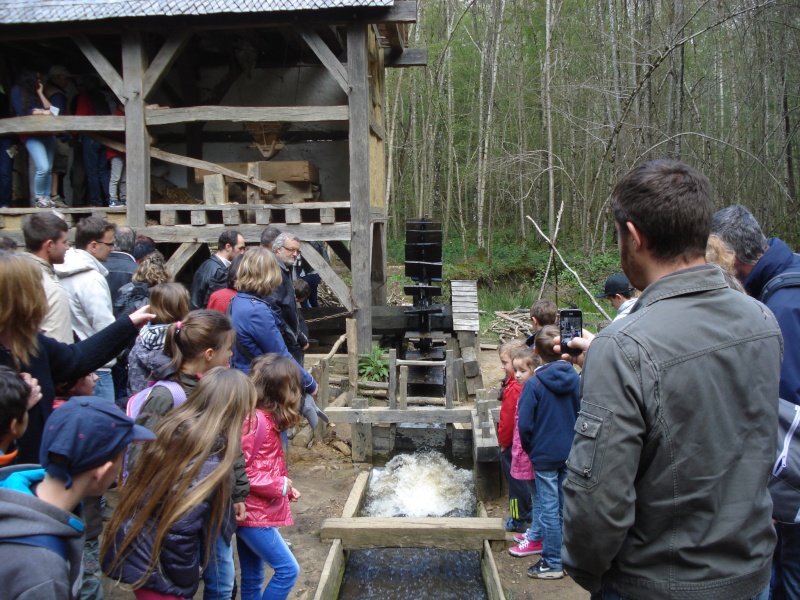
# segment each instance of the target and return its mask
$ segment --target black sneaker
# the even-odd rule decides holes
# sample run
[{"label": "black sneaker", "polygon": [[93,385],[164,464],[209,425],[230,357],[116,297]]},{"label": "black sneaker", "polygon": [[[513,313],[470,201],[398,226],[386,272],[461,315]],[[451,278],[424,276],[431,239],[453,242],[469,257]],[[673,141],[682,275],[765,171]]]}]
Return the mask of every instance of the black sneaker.
[{"label": "black sneaker", "polygon": [[559,569],[554,569],[549,566],[543,557],[534,565],[528,568],[527,575],[532,578],[539,579],[560,579],[564,577],[563,570]]}]

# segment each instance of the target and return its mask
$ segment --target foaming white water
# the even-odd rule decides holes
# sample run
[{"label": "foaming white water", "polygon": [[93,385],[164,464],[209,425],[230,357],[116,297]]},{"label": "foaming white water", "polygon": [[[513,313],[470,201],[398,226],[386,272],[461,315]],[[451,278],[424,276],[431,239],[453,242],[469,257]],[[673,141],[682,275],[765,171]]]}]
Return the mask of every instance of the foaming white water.
[{"label": "foaming white water", "polygon": [[471,471],[454,467],[440,452],[419,452],[412,455],[397,455],[382,469],[374,469],[366,502],[361,516],[386,517],[417,517],[470,516],[474,514],[476,499]]}]

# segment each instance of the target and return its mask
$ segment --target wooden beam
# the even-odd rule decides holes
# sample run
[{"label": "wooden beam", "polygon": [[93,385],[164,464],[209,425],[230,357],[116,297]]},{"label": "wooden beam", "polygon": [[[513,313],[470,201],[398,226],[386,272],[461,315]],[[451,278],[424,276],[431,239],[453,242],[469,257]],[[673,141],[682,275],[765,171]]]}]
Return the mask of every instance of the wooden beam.
[{"label": "wooden beam", "polygon": [[[248,184],[257,186],[269,193],[276,188],[275,184],[245,175],[220,166],[216,164],[201,160],[167,152],[154,147],[149,147],[149,156],[163,161],[190,167],[204,169],[213,173],[224,175],[228,177]],[[125,151],[125,146],[118,142],[99,136],[91,136],[92,138],[113,149]]]},{"label": "wooden beam", "polygon": [[370,114],[370,130],[381,140],[386,140],[386,135],[385,128],[376,120],[372,114]]},{"label": "wooden beam", "polygon": [[329,247],[337,256],[348,269],[351,270],[351,255],[349,250],[342,242],[338,241],[329,241],[328,244]]},{"label": "wooden beam", "polygon": [[400,54],[394,53],[389,49],[384,50],[384,68],[403,68],[419,66],[427,66],[427,48],[407,48]]},{"label": "wooden beam", "polygon": [[[272,202],[258,205],[259,208],[264,208],[280,210],[285,210],[289,208],[300,208],[304,210],[318,210],[324,208],[349,208],[351,204],[347,201],[334,201],[326,202],[322,201],[320,202],[305,202],[300,204],[296,203],[274,203]],[[190,210],[197,210],[199,205],[191,204],[146,204],[146,210],[150,211],[173,210],[183,211]],[[228,206],[212,205],[203,205],[202,208],[206,210],[227,210],[232,206],[236,207],[236,203]],[[242,209],[248,208],[242,205]]]},{"label": "wooden beam", "polygon": [[451,409],[436,407],[417,407],[404,410],[397,409],[393,410],[385,407],[374,407],[358,410],[345,407],[330,407],[325,411],[332,423],[370,423],[374,424],[411,423],[429,424],[434,423],[471,423],[472,409],[465,407],[456,407]]},{"label": "wooden beam", "polygon": [[369,158],[370,132],[369,126],[371,109],[368,81],[368,26],[364,23],[350,23],[347,30],[348,79],[350,83],[349,110],[350,131],[349,140],[351,220],[352,231],[350,248],[352,255],[352,290],[354,302],[359,308],[356,317],[358,324],[358,353],[370,352],[372,328],[371,319],[372,313],[371,280],[370,273],[372,228],[370,221],[370,162]]},{"label": "wooden beam", "polygon": [[153,108],[146,111],[147,124],[150,126],[203,121],[256,122],[264,121],[269,122],[294,122],[348,121],[348,108],[344,106],[305,106],[283,107],[249,107],[227,106],[194,106],[179,108]]},{"label": "wooden beam", "polygon": [[345,565],[345,557],[341,541],[337,539],[333,541],[326,560],[324,564],[323,569],[316,592],[314,596],[314,600],[330,600],[338,597],[341,584],[343,577]]},{"label": "wooden beam", "polygon": [[204,245],[200,243],[183,243],[170,257],[165,266],[167,271],[174,281],[183,269],[195,255]]},{"label": "wooden beam", "polygon": [[386,37],[390,45],[390,51],[394,54],[402,53],[404,51],[404,47],[400,30],[400,23],[389,23],[384,26]]},{"label": "wooden beam", "polygon": [[131,30],[124,33],[122,39],[122,54],[124,93],[126,110],[125,121],[125,142],[124,147],[126,167],[126,177],[128,182],[127,207],[128,226],[139,228],[146,226],[145,206],[150,198],[150,141],[145,122],[144,105],[144,96],[142,92],[143,78],[147,66],[140,31]]},{"label": "wooden beam", "polygon": [[100,76],[123,104],[126,104],[128,97],[124,88],[123,79],[107,59],[92,43],[85,34],[79,33],[72,36],[79,48],[95,69]]},{"label": "wooden beam", "polygon": [[320,276],[347,310],[352,311],[354,308],[353,300],[348,287],[340,277],[316,250],[312,245],[304,241],[301,241],[301,252],[303,257]]},{"label": "wooden beam", "polygon": [[145,100],[155,91],[180,53],[191,37],[192,33],[190,29],[184,28],[179,28],[173,31],[159,50],[156,56],[148,67],[144,77],[143,92]]},{"label": "wooden beam", "polygon": [[353,518],[358,517],[366,497],[370,476],[370,471],[365,471],[359,474],[352,488],[342,513],[342,518]]},{"label": "wooden beam", "polygon": [[[353,462],[371,462],[373,452],[372,445],[372,425],[367,423],[358,422],[351,424],[351,436],[352,452],[351,454]],[[351,405],[356,409],[368,409],[368,400],[365,398],[354,398]]]},{"label": "wooden beam", "polygon": [[494,560],[491,545],[489,541],[485,539],[481,561],[481,569],[488,600],[505,600],[506,597],[502,587],[502,583]]},{"label": "wooden beam", "polygon": [[317,32],[307,25],[297,25],[295,28],[299,34],[332,76],[337,83],[345,93],[349,95],[351,89],[346,70]]},{"label": "wooden beam", "polygon": [[357,323],[355,319],[347,318],[345,323],[346,327],[348,360],[348,399],[351,403],[357,393],[358,381],[358,353],[357,348],[358,342]]},{"label": "wooden beam", "polygon": [[320,533],[320,540],[341,539],[344,550],[394,547],[399,548],[432,548],[450,550],[483,550],[485,540],[505,540],[505,532],[502,518],[459,518],[362,517],[349,519],[343,518],[328,518],[323,521]]},{"label": "wooden beam", "polygon": [[[189,225],[175,225],[171,226],[157,225],[144,227],[140,233],[150,236],[158,242],[171,242],[180,243],[187,242],[216,243],[222,231],[231,228],[221,225],[207,225],[203,227],[193,227]],[[310,241],[327,241],[331,239],[348,240],[350,233],[349,224],[345,223],[331,225],[305,224],[289,226],[279,224],[282,231],[294,235],[299,239]],[[257,225],[240,225],[235,227],[243,236],[248,243],[257,243],[265,226]],[[243,211],[247,208],[243,204]]]},{"label": "wooden beam", "polygon": [[77,131],[81,132],[108,131],[121,132],[125,131],[125,116],[61,116],[55,117],[51,115],[33,115],[0,119],[0,134],[28,134]]}]

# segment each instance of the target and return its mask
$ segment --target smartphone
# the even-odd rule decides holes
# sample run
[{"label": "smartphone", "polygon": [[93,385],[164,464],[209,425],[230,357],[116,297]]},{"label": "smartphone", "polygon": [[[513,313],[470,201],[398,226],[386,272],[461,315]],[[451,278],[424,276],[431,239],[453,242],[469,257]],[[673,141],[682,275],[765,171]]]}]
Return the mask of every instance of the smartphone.
[{"label": "smartphone", "polygon": [[559,315],[560,323],[561,351],[564,353],[576,356],[581,354],[582,350],[574,348],[570,348],[567,344],[572,338],[581,338],[583,326],[582,311],[575,309],[565,309],[560,311]]}]

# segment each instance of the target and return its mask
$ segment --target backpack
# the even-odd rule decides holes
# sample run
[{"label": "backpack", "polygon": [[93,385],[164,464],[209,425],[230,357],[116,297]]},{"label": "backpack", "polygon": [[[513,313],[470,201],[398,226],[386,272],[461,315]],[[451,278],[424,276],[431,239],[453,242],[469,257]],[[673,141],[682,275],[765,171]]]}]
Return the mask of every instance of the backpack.
[{"label": "backpack", "polygon": [[149,302],[149,290],[145,284],[130,282],[121,287],[119,291],[119,295],[113,306],[113,314],[116,319],[126,316],[145,305]]},{"label": "backpack", "polygon": [[779,398],[778,439],[779,454],[773,468],[768,485],[769,491],[773,501],[773,519],[780,522],[793,524],[800,523],[800,406]]}]

